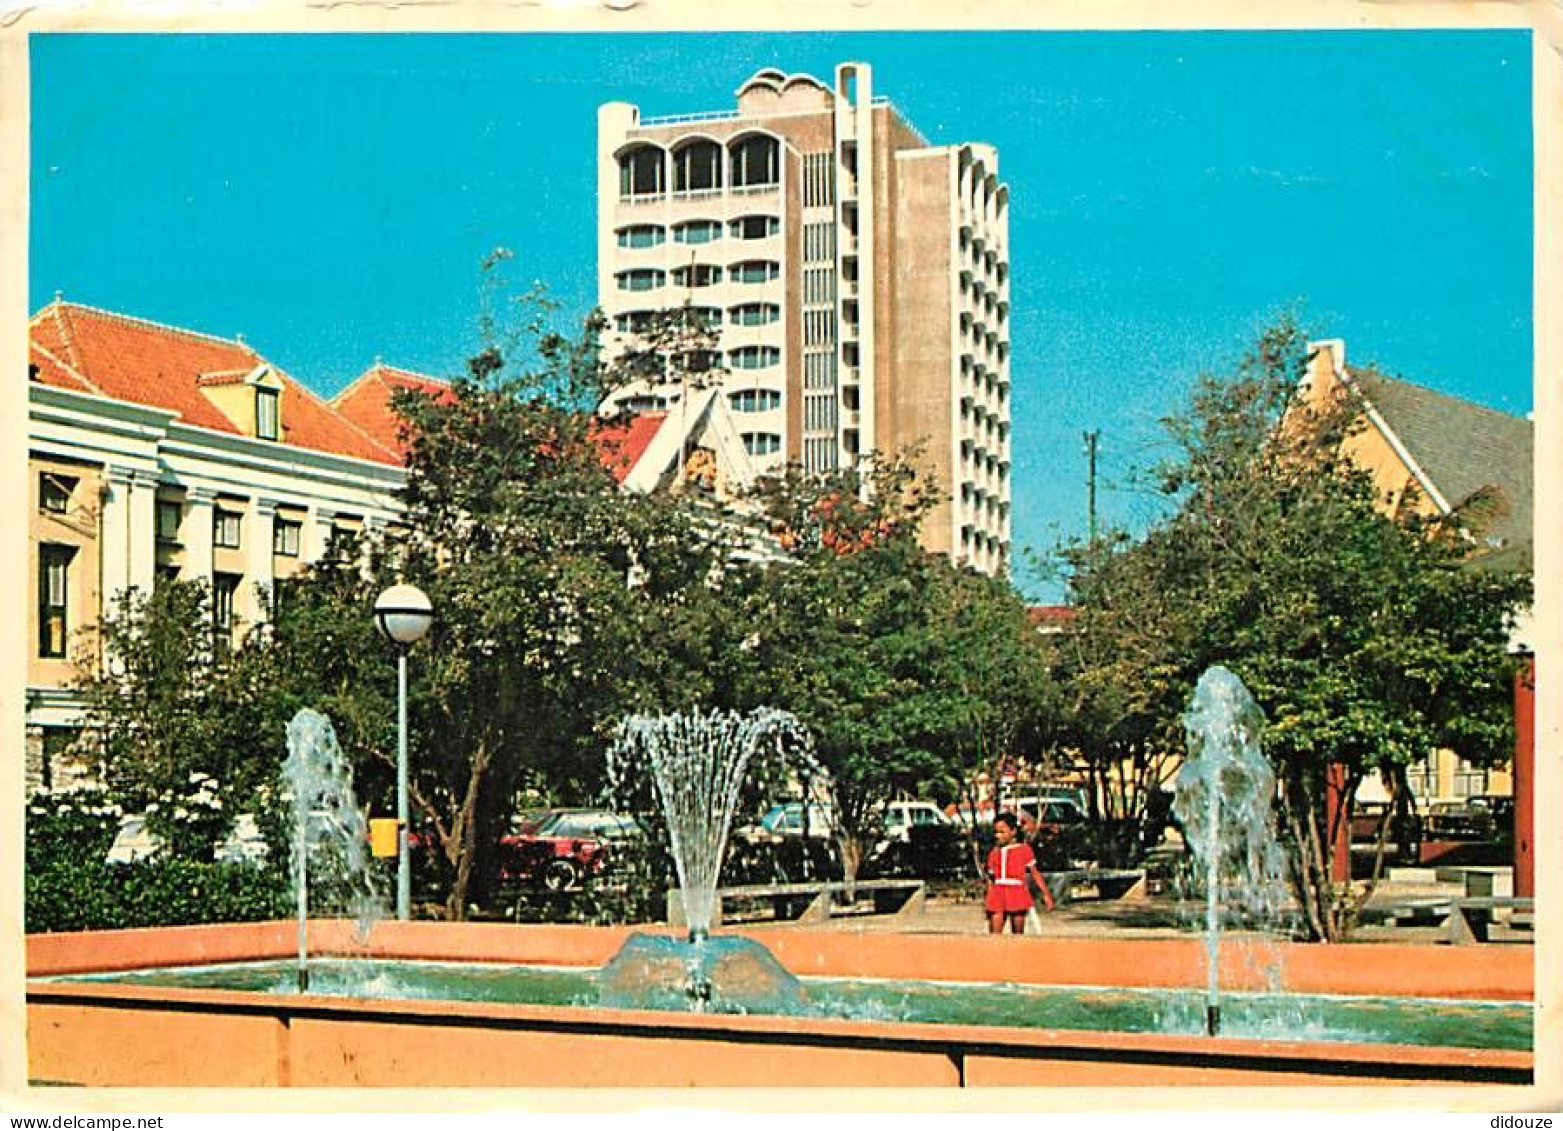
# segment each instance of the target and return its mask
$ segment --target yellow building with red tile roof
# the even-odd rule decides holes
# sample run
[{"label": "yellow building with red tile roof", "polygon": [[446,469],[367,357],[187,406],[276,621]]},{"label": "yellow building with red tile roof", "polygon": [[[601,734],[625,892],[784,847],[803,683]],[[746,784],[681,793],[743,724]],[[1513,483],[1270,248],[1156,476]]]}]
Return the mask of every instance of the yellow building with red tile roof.
[{"label": "yellow building with red tile roof", "polygon": [[92,632],[108,602],[131,586],[147,592],[159,576],[206,580],[213,588],[214,633],[230,642],[265,615],[273,585],[322,555],[334,532],[379,527],[396,519],[404,474],[400,450],[377,439],[241,339],[227,339],[57,299],[29,323],[29,510],[27,756],[29,786],[54,786],[71,765],[62,755],[81,725],[81,702],[71,687],[79,658],[98,659]]},{"label": "yellow building with red tile roof", "polygon": [[[79,769],[65,753],[82,725],[81,699],[72,689],[78,662],[102,660],[93,632],[114,597],[132,587],[148,592],[159,577],[204,580],[212,586],[214,633],[230,645],[266,616],[274,585],[323,555],[333,533],[374,530],[398,520],[408,440],[391,401],[397,389],[416,389],[436,398],[454,395],[449,381],[376,362],[330,401],[321,398],[247,343],[67,301],[58,296],[29,323],[29,644],[26,759],[29,788],[62,786]],[[715,505],[728,503],[755,475],[725,399],[711,392],[677,412],[599,422],[591,434],[605,466],[624,490],[705,489]],[[765,558],[771,551],[756,534],[743,554]]]}]

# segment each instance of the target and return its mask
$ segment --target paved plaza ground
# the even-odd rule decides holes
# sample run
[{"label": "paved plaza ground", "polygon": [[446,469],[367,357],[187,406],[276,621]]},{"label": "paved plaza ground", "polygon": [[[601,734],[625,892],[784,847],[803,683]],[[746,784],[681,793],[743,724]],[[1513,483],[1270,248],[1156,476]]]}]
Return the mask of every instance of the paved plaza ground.
[{"label": "paved plaza ground", "polygon": [[[1154,895],[1140,899],[1078,899],[1040,916],[1041,934],[1049,937],[1171,938],[1192,933],[1191,910],[1171,895]],[[1380,882],[1363,920],[1351,936],[1356,942],[1444,943],[1447,933],[1441,923],[1395,924],[1386,917],[1390,909],[1437,899],[1452,899],[1465,894],[1464,883],[1439,879],[1432,868],[1396,868]],[[827,921],[807,923],[807,928],[882,933],[979,935],[988,932],[980,894],[930,893],[921,910],[899,914],[840,914]],[[1490,942],[1526,945],[1534,939],[1532,930],[1509,926],[1504,915],[1491,927]],[[1501,891],[1507,870],[1497,869]]]}]

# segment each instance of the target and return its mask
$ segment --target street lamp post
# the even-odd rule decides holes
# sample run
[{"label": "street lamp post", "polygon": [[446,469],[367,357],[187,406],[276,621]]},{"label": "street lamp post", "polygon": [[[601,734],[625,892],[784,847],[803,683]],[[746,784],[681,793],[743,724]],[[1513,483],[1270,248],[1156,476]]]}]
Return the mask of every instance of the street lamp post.
[{"label": "street lamp post", "polygon": [[377,627],[398,649],[397,841],[398,845],[397,894],[397,918],[406,921],[410,916],[410,891],[408,766],[407,721],[407,651],[410,646],[425,635],[433,620],[432,604],[424,593],[413,585],[397,584],[384,591],[375,602],[374,611]]}]

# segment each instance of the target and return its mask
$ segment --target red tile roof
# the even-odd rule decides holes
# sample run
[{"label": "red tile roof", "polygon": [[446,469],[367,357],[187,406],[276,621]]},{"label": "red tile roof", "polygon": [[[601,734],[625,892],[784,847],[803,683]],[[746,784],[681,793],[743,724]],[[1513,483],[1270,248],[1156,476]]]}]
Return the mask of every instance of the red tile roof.
[{"label": "red tile roof", "polygon": [[623,483],[650,445],[667,418],[667,413],[652,412],[637,415],[621,421],[595,422],[589,434],[590,439],[597,447],[604,466],[613,474],[616,482]]},{"label": "red tile roof", "polygon": [[414,389],[443,402],[453,399],[454,393],[450,384],[440,379],[376,362],[332,399],[332,407],[381,444],[405,458],[408,447],[401,434],[404,422],[392,407],[393,393],[399,389]]},{"label": "red tile roof", "polygon": [[[376,362],[332,400],[333,406],[382,444],[406,455],[407,444],[402,432],[404,422],[391,406],[396,389],[414,389],[443,402],[451,401],[455,395],[450,382]],[[666,413],[651,413],[611,422],[594,421],[589,430],[589,440],[598,448],[599,458],[618,483],[623,483],[655,437],[666,417]]]},{"label": "red tile roof", "polygon": [[29,365],[30,379],[43,383],[82,392],[94,392],[91,384],[53,354],[30,341],[29,346]]},{"label": "red tile roof", "polygon": [[[444,401],[455,396],[449,382],[377,362],[328,403],[273,365],[243,341],[230,340],[81,305],[56,300],[33,317],[30,327],[30,363],[35,381],[172,411],[186,424],[236,435],[240,430],[201,390],[236,383],[265,364],[284,384],[283,420],[285,444],[398,465],[405,461],[406,445],[400,434],[402,421],[390,405],[395,389],[412,388]],[[605,467],[623,484],[666,420],[666,413],[647,413],[621,421],[593,423],[590,436]]]},{"label": "red tile roof", "polygon": [[45,383],[172,411],[184,424],[236,435],[240,430],[201,390],[209,379],[248,373],[265,363],[284,385],[282,411],[285,445],[385,463],[400,463],[399,457],[241,341],[224,339],[86,306],[57,300],[34,316],[30,325],[33,363],[38,365],[37,379]]}]

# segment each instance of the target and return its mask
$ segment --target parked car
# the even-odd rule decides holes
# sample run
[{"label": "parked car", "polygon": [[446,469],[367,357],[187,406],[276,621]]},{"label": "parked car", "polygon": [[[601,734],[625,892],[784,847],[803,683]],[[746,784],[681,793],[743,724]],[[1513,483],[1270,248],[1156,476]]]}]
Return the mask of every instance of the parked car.
[{"label": "parked car", "polygon": [[[1041,814],[1044,820],[1064,823],[1085,822],[1088,818],[1087,810],[1077,791],[1071,788],[1063,787],[1048,792],[1003,799],[997,809],[992,801],[980,802],[975,811],[975,823],[982,825],[992,824],[997,812],[1014,812],[1017,816],[1028,815],[1035,819]],[[973,808],[968,804],[963,803],[946,807],[946,814],[958,823],[969,827],[974,823]]]},{"label": "parked car", "polygon": [[1425,823],[1426,835],[1429,840],[1468,840],[1475,841],[1491,839],[1495,835],[1496,825],[1493,812],[1488,809],[1465,802],[1438,802],[1431,806]]},{"label": "parked car", "polygon": [[500,879],[540,886],[551,891],[570,891],[605,869],[614,845],[621,845],[639,835],[640,830],[632,818],[600,809],[550,809],[524,811],[514,820],[511,832],[500,839]]},{"label": "parked car", "polygon": [[761,817],[758,822],[734,829],[734,836],[752,843],[765,843],[806,836],[818,839],[827,839],[834,835],[835,823],[833,812],[829,806],[811,803],[808,808],[808,828],[804,828],[804,809],[802,801],[775,803]]},{"label": "parked car", "polygon": [[949,827],[954,823],[932,802],[899,800],[890,802],[885,806],[882,814],[884,837],[886,841],[909,841],[912,828],[932,826]]},{"label": "parked car", "polygon": [[1390,859],[1411,865],[1419,860],[1420,847],[1424,833],[1423,819],[1412,809],[1391,817],[1393,806],[1384,802],[1359,802],[1353,807],[1350,826],[1350,840],[1356,852],[1368,852],[1376,845],[1385,819],[1391,820],[1386,843]]},{"label": "parked car", "polygon": [[1512,829],[1515,811],[1515,798],[1507,795],[1483,795],[1470,798],[1469,803],[1472,808],[1485,811],[1490,814],[1499,833]]},{"label": "parked car", "polygon": [[[105,862],[113,864],[132,864],[153,856],[162,848],[161,842],[147,826],[145,816],[140,813],[123,816],[115,838],[105,856]],[[270,850],[259,830],[255,817],[249,813],[237,817],[230,833],[214,850],[214,861],[225,862],[262,863]]]}]

